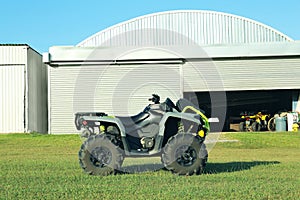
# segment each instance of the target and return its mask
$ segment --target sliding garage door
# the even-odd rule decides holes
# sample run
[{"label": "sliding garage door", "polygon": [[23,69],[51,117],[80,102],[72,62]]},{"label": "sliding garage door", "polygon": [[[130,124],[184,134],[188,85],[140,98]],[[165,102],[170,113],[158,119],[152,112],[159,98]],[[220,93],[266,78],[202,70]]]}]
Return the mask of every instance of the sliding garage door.
[{"label": "sliding garage door", "polygon": [[290,89],[298,89],[300,84],[300,58],[271,58],[263,59],[260,58],[256,59],[245,59],[219,60],[188,63],[183,66],[184,82],[184,92],[199,91],[226,91],[249,90],[267,90]]}]

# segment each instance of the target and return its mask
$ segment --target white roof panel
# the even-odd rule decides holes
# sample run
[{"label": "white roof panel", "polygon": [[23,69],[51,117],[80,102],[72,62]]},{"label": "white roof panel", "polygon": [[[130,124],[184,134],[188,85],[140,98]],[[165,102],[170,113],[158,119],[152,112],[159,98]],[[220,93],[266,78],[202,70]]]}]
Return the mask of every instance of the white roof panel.
[{"label": "white roof panel", "polygon": [[88,46],[142,46],[149,45],[153,46],[174,45],[191,45],[189,44],[204,45],[233,44],[276,42],[294,41],[284,34],[264,24],[247,18],[225,13],[212,11],[194,10],[177,10],[173,11],[161,12],[143,16],[132,19],[115,25],[99,32],[79,43],[77,46],[87,47]]}]

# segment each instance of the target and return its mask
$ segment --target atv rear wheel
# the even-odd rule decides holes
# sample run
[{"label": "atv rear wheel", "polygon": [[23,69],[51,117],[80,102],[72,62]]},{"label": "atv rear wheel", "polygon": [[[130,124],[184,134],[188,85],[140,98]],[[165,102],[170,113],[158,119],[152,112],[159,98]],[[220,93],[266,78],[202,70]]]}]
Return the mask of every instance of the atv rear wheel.
[{"label": "atv rear wheel", "polygon": [[170,138],[164,148],[162,156],[162,161],[165,167],[173,173],[180,175],[186,175],[201,174],[206,164],[207,158],[207,151],[205,146],[200,140],[200,139],[191,134],[180,133]]},{"label": "atv rear wheel", "polygon": [[239,127],[240,132],[245,132],[246,130],[246,122],[240,122]]},{"label": "atv rear wheel", "polygon": [[102,135],[98,135],[96,136],[92,136],[82,144],[81,148],[79,152],[79,162],[81,166],[85,172],[91,175],[100,175],[104,176],[112,174],[116,172],[121,166],[123,162],[124,158],[121,149],[110,141],[106,136]]}]

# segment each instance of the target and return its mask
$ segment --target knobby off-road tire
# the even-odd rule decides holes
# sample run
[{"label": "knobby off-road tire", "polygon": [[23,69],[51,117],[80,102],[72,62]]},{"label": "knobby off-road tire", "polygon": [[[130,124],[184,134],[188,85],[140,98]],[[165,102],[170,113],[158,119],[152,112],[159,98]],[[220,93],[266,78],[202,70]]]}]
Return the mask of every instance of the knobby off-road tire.
[{"label": "knobby off-road tire", "polygon": [[184,133],[180,133],[170,138],[165,146],[163,150],[162,157],[162,161],[166,169],[170,170],[173,173],[179,175],[186,175],[201,174],[205,167],[207,160],[208,155],[205,144],[197,137],[191,134]]},{"label": "knobby off-road tire", "polygon": [[239,127],[240,132],[245,132],[246,130],[246,122],[240,122]]},{"label": "knobby off-road tire", "polygon": [[85,172],[91,175],[97,175],[106,176],[111,174],[115,174],[122,164],[124,159],[121,149],[110,141],[105,135],[98,135],[90,137],[83,143],[79,152],[79,162],[81,166]]},{"label": "knobby off-road tire", "polygon": [[86,128],[85,128],[80,135],[82,138],[87,138],[93,135],[94,135],[92,131],[90,129]]},{"label": "knobby off-road tire", "polygon": [[261,131],[261,127],[262,128],[260,123],[257,122],[253,122],[251,126],[253,132],[257,132]]}]

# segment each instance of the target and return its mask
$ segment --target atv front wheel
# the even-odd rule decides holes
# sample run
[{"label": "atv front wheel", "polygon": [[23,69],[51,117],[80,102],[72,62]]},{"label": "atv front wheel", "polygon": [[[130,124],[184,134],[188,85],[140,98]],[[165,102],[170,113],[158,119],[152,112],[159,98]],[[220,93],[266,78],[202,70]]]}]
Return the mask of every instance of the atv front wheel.
[{"label": "atv front wheel", "polygon": [[103,135],[91,136],[90,138],[83,143],[79,152],[79,162],[81,166],[85,172],[91,175],[100,175],[104,176],[112,174],[116,172],[121,166],[123,162],[124,158],[121,149],[110,141],[108,138]]},{"label": "atv front wheel", "polygon": [[94,135],[91,129],[87,128],[85,128],[82,132],[80,136],[84,138],[87,138],[93,135]]},{"label": "atv front wheel", "polygon": [[200,140],[200,139],[191,134],[180,133],[170,138],[167,144],[165,145],[162,156],[162,161],[165,167],[173,173],[180,175],[186,175],[201,174],[206,164],[207,158],[207,151],[205,145]]}]

